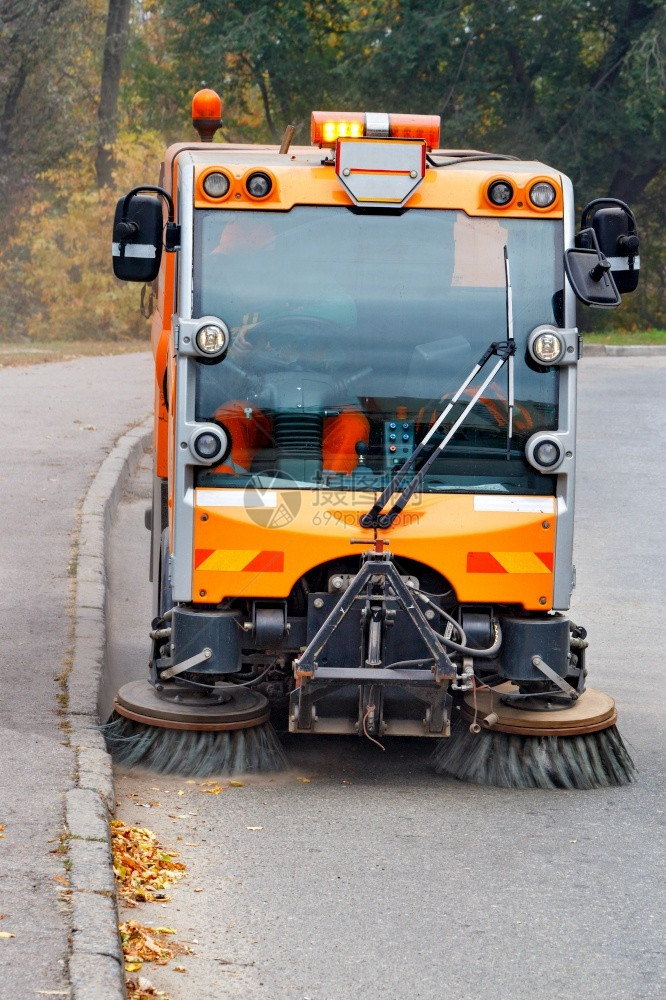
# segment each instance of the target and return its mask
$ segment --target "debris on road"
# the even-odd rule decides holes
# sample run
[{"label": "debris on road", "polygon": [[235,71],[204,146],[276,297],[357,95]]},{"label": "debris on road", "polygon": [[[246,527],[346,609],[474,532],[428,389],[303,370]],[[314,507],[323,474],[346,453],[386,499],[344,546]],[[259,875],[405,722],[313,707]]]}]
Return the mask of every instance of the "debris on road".
[{"label": "debris on road", "polygon": [[118,894],[130,905],[140,902],[164,901],[168,899],[164,891],[184,876],[187,867],[181,862],[174,860],[178,857],[177,853],[165,850],[159,843],[155,834],[148,829],[130,826],[119,819],[111,821],[113,864]]}]

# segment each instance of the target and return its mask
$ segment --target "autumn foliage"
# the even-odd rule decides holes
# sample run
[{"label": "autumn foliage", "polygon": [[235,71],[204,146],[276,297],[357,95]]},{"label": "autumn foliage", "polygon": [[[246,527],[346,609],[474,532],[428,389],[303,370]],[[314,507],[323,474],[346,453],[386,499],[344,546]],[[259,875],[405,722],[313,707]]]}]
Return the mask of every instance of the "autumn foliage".
[{"label": "autumn foliage", "polygon": [[229,142],[278,142],[287,124],[296,124],[296,142],[307,138],[309,110],[319,107],[441,114],[444,146],[486,148],[548,163],[572,177],[580,208],[589,198],[610,195],[631,202],[640,224],[642,277],[638,293],[615,312],[587,310],[587,322],[666,327],[666,170],[666,6],[656,0],[548,0],[482,0],[450,5],[436,0],[228,0],[199,0],[29,0],[0,6],[0,39],[7,55],[0,77],[0,340],[147,338],[148,323],[139,312],[140,289],[115,282],[110,269],[111,222],[116,199],[132,185],[156,182],[162,151],[172,141],[194,138],[188,114],[192,94],[203,85],[215,88],[223,99],[223,126],[217,138]]}]

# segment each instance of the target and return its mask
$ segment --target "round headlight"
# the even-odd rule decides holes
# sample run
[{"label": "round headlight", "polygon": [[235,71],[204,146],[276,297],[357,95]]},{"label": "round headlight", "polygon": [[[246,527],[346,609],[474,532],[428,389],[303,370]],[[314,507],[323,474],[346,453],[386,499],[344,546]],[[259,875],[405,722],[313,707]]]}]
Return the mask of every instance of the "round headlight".
[{"label": "round headlight", "polygon": [[498,206],[505,206],[512,200],[514,192],[512,185],[507,181],[500,180],[492,182],[488,190],[488,197],[491,202]]},{"label": "round headlight", "polygon": [[195,456],[205,463],[213,463],[221,460],[226,456],[229,446],[229,439],[225,430],[221,427],[206,427],[192,435],[190,442],[191,449]]},{"label": "round headlight", "polygon": [[266,173],[260,172],[255,172],[248,177],[246,183],[246,188],[251,197],[258,199],[265,198],[270,192],[272,188],[272,180]]},{"label": "round headlight", "polygon": [[544,364],[554,364],[564,355],[564,342],[555,332],[543,332],[538,334],[530,344],[530,348],[535,360]]},{"label": "round headlight", "polygon": [[208,174],[203,181],[203,188],[205,192],[209,197],[218,199],[223,197],[228,193],[230,186],[230,182],[228,178],[224,173],[215,171]]},{"label": "round headlight", "polygon": [[212,459],[220,450],[220,440],[212,433],[205,432],[196,437],[193,443],[194,450],[202,459]]},{"label": "round headlight", "polygon": [[556,190],[550,183],[544,182],[538,182],[532,186],[529,192],[529,197],[532,204],[539,208],[547,208],[556,200]]},{"label": "round headlight", "polygon": [[534,452],[534,458],[537,464],[545,468],[551,468],[559,463],[562,454],[560,445],[556,442],[552,440],[544,440],[535,447]]},{"label": "round headlight", "polygon": [[195,339],[196,345],[200,352],[209,357],[221,354],[227,348],[229,341],[229,332],[226,326],[208,323],[204,325],[197,331]]}]

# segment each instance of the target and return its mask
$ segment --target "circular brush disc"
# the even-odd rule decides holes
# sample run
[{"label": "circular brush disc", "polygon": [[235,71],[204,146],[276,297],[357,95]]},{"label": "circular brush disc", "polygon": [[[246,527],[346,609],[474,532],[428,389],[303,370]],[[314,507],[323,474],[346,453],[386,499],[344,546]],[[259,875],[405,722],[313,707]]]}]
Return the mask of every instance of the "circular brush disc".
[{"label": "circular brush disc", "polygon": [[115,696],[114,709],[121,716],[148,725],[171,729],[205,731],[220,731],[244,729],[261,725],[268,721],[270,713],[268,700],[263,695],[248,688],[232,684],[226,685],[224,689],[227,700],[222,704],[212,703],[193,706],[163,699],[146,679],[126,683]]},{"label": "circular brush disc", "polygon": [[[572,706],[555,711],[543,712],[512,708],[502,703],[502,695],[518,693],[518,688],[509,682],[491,689],[476,689],[476,721],[482,728],[522,735],[549,736],[570,736],[600,731],[614,725],[617,719],[617,713],[614,701],[608,694],[588,688]],[[462,714],[466,721],[473,722],[475,713],[473,692],[465,695]],[[492,713],[499,718],[490,725],[484,720]]]}]

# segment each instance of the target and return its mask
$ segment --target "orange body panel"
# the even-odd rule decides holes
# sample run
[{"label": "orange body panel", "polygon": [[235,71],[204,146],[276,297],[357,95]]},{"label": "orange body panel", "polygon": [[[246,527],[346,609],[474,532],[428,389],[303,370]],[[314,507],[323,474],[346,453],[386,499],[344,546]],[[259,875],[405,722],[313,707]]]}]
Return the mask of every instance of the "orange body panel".
[{"label": "orange body panel", "polygon": [[[482,169],[469,170],[469,166],[449,167],[443,170],[428,169],[421,185],[408,201],[408,208],[459,209],[471,216],[526,218],[562,218],[562,202],[559,176],[555,172],[547,173],[541,164],[527,165],[508,161],[506,170],[499,174],[495,162]],[[217,157],[219,162],[233,178],[230,190],[222,201],[206,197],[198,181],[199,176],[210,168],[210,160],[195,167],[196,191],[195,208],[288,210],[297,205],[351,205],[352,201],[338,179],[333,167],[294,162],[282,165],[272,157],[262,160],[256,155],[245,155],[241,152],[227,153],[221,150]],[[270,194],[259,203],[245,194],[243,179],[263,165],[269,169],[276,182]],[[549,180],[559,193],[555,201],[548,209],[537,209],[528,201],[527,190],[535,180]],[[486,194],[488,184],[500,176],[513,184],[515,195],[508,208],[498,208],[488,201]]]},{"label": "orange body panel", "polygon": [[[358,517],[372,505],[374,496],[326,491],[274,491],[269,508],[246,508],[247,497],[243,490],[196,490],[195,507],[193,593],[195,603],[216,603],[231,597],[286,597],[297,580],[308,570],[331,559],[358,554],[359,548],[350,544],[351,539],[367,538],[370,543],[373,532],[359,528]],[[518,604],[529,610],[547,611],[552,607],[553,567],[556,526],[553,498],[498,498],[467,495],[429,495],[414,499],[391,530],[383,533],[395,558],[405,557],[423,562],[444,575],[452,584],[460,602]],[[545,513],[534,510],[542,499]],[[489,505],[506,509],[480,509]]]}]

